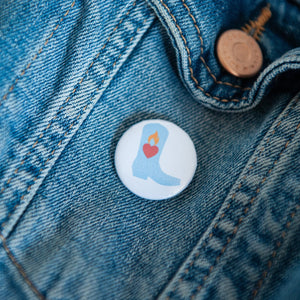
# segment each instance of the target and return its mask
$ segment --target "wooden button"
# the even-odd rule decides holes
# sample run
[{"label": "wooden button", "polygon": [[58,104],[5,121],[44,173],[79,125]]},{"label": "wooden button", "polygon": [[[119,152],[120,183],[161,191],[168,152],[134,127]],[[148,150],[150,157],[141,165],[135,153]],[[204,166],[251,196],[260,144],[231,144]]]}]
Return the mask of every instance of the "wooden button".
[{"label": "wooden button", "polygon": [[221,35],[217,43],[217,53],[219,60],[222,65],[228,72],[237,77],[244,78],[249,78],[254,76],[258,73],[262,66],[263,58],[261,50],[258,44],[253,37],[240,30],[236,29],[232,29],[225,32]]}]

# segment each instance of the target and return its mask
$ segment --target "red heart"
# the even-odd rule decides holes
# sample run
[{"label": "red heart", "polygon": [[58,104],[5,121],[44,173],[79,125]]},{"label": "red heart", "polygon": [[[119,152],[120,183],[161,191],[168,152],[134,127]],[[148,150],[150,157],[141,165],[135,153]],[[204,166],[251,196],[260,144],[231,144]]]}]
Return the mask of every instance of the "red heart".
[{"label": "red heart", "polygon": [[149,158],[153,157],[154,156],[158,153],[159,149],[158,147],[154,145],[155,146],[151,146],[151,145],[147,143],[143,145],[143,151],[146,157]]}]

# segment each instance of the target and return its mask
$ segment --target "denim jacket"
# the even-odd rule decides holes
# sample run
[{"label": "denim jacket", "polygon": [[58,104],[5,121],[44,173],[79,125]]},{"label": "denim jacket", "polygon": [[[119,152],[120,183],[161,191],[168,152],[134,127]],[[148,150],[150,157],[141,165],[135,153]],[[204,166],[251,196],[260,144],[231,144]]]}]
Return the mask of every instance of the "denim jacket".
[{"label": "denim jacket", "polygon": [[[299,299],[300,233],[300,70],[300,6],[297,0],[269,0],[272,16],[264,27],[259,43],[263,53],[263,67],[257,76],[242,80],[226,72],[219,63],[215,49],[219,35],[229,29],[239,29],[255,18],[266,4],[263,0],[226,1],[222,0],[96,0],[34,1],[1,1],[0,6],[0,280],[0,299],[266,299]],[[198,166],[192,182],[182,193],[170,199],[159,201],[146,200],[134,195],[121,183],[114,166],[114,153],[120,137],[130,126],[147,119],[163,119],[175,123],[189,134],[196,148]]]}]

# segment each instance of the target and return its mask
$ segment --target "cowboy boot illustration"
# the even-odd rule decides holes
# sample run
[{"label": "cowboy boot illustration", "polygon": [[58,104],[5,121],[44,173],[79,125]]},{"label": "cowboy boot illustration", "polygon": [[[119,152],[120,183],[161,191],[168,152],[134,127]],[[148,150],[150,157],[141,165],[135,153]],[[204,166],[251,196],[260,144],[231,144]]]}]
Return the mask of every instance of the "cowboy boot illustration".
[{"label": "cowboy boot illustration", "polygon": [[160,124],[147,124],[144,126],[137,156],[134,161],[132,167],[133,174],[134,176],[145,180],[149,177],[150,178],[159,184],[167,186],[176,186],[180,184],[180,179],[174,177],[167,174],[163,172],[160,166],[159,161],[164,146],[166,141],[169,134],[166,128]]}]

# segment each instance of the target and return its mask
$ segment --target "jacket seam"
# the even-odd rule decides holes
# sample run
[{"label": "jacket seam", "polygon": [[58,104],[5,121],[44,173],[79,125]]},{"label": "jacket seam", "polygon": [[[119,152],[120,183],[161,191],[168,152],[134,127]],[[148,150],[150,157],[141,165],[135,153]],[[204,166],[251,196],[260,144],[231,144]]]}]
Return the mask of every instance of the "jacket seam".
[{"label": "jacket seam", "polygon": [[[299,57],[292,55],[290,55],[285,57],[284,56],[283,61],[282,61],[265,72],[258,83],[257,88],[256,86],[255,91],[253,94],[253,98],[256,98],[259,94],[259,93],[261,89],[265,90],[264,89],[263,85],[266,78],[267,80],[270,75],[272,81],[274,77],[273,73],[275,72],[276,76],[276,70],[279,69],[284,66],[288,63],[291,64],[296,64],[299,68],[300,64]],[[287,60],[290,58],[297,58],[294,60]],[[294,69],[294,67],[289,67],[292,69]],[[280,72],[279,75],[281,74]]]},{"label": "jacket seam", "polygon": [[243,91],[247,91],[251,89],[250,87],[243,87],[239,85],[233,84],[229,82],[218,80],[217,79],[215,75],[212,72],[210,68],[207,64],[207,63],[203,57],[204,50],[203,52],[204,43],[203,40],[199,26],[195,17],[192,13],[190,8],[186,2],[185,0],[181,0],[182,3],[188,12],[189,17],[192,19],[195,29],[196,27],[197,35],[201,43],[200,49],[201,53],[200,58],[201,62],[203,63],[209,74],[213,79],[215,83],[221,85],[225,85],[230,86],[234,88],[240,89]]},{"label": "jacket seam", "polygon": [[255,285],[255,287],[252,292],[251,299],[254,299],[257,295],[264,282],[264,280],[270,272],[271,269],[274,264],[274,261],[281,247],[285,240],[285,238],[290,228],[296,214],[300,208],[299,199],[298,202],[295,206],[293,210],[290,214],[284,226],[284,229],[281,231],[280,238],[277,239],[276,246],[275,246],[267,263],[267,266],[262,273],[260,278]]},{"label": "jacket seam", "polygon": [[[240,225],[243,223],[244,218],[246,218],[248,213],[259,194],[262,186],[267,180],[272,171],[278,162],[281,156],[285,151],[296,134],[300,127],[300,122],[296,127],[295,131],[286,142],[283,148],[276,159],[274,161],[272,165],[269,169],[264,177],[260,182],[255,192],[257,192],[243,208],[243,215],[239,219],[237,224],[234,228],[232,232],[232,238],[228,237],[225,245],[222,249],[220,254],[216,257],[214,262],[211,266],[207,275],[203,277],[203,283],[198,285],[195,292],[191,294],[190,299],[194,299],[197,293],[200,292],[213,270],[219,262],[221,257],[225,252],[231,241],[233,240],[237,233]],[[234,199],[238,190],[241,188],[242,184],[241,182],[237,191],[232,195],[232,199]],[[299,98],[295,101],[295,106],[298,102]],[[292,108],[286,116],[287,117],[288,115],[293,109]],[[281,124],[282,120],[276,125]],[[228,204],[228,209],[230,206]],[[269,142],[269,139],[266,141]],[[217,226],[217,222],[215,226]]]},{"label": "jacket seam", "polygon": [[[216,222],[213,228],[216,229],[221,220],[225,217],[230,207],[238,192],[241,188],[244,180],[248,177],[249,173],[254,167],[258,159],[263,152],[280,125],[288,116],[294,109],[297,104],[299,100],[299,95],[297,100],[296,99],[294,104],[289,109],[284,116],[280,119],[262,147],[260,149],[254,160],[254,161],[248,169],[246,174],[241,178],[241,181],[236,190],[231,197],[231,202],[226,206],[225,210]],[[249,211],[254,201],[257,197],[260,191],[260,186],[266,181],[268,176],[277,163],[280,157],[288,146],[290,142],[293,138],[300,127],[300,122],[296,128],[294,134],[290,136],[290,139],[286,142],[277,159],[273,162],[273,166],[267,171],[267,174],[261,181],[258,185],[259,186],[256,190],[256,195],[251,198],[250,202],[243,206],[242,212],[245,218]],[[207,240],[199,247],[197,251],[193,256],[189,264],[180,275],[180,277],[178,280],[178,284],[182,283],[184,280],[183,276],[186,276],[190,271],[196,260],[200,255],[200,250],[206,246],[209,241],[214,235],[212,230],[209,235]],[[203,282],[205,282],[219,261],[222,255],[225,251],[229,244],[234,238],[228,238],[225,246],[221,249],[221,253],[217,256],[214,262],[210,267],[207,275],[202,278]],[[169,294],[166,298],[166,300],[170,300],[175,291],[178,286],[174,284],[173,288],[170,290]],[[239,218],[238,223],[233,230],[232,235],[235,236],[239,227],[239,225],[243,222],[243,218]],[[192,293],[188,299],[194,299],[196,294],[201,290],[204,284],[198,286],[196,292]]]},{"label": "jacket seam", "polygon": [[[33,179],[33,183],[27,186],[25,194],[20,197],[20,201],[14,206],[11,212],[7,215],[5,219],[0,226],[0,231],[4,226],[10,217],[21,203],[25,196],[28,194],[32,187],[38,179],[39,174],[44,170],[46,165],[54,154],[55,152],[62,143],[69,132],[75,124],[82,114],[88,107],[96,92],[100,90],[98,86],[92,93],[88,103],[82,108],[78,115],[74,118],[72,123],[68,127],[67,131],[64,132],[63,137],[56,145],[51,152],[47,159],[39,170],[37,175]],[[104,44],[87,69],[77,85],[72,91],[72,95],[67,97],[64,103],[60,107],[55,115],[48,124],[42,131],[38,138],[32,145],[30,149],[26,154],[24,158],[19,165],[14,171],[12,176],[7,180],[6,184],[9,184],[14,177],[18,172],[20,168],[30,156],[32,149],[34,149],[47,130],[50,128],[53,122],[57,117],[60,112],[71,98],[82,82],[97,59],[100,55],[101,51],[105,48],[107,44],[111,39],[112,35],[110,35]],[[136,1],[134,1],[131,8],[127,11],[125,15],[112,30],[113,35],[117,30],[123,21],[130,13],[132,9],[136,4]],[[106,75],[109,75],[111,71],[115,66],[117,62],[121,57],[122,53],[120,53],[114,62],[111,67],[106,73]],[[142,28],[138,27],[135,31],[134,35]],[[5,187],[3,187],[0,192],[0,194],[4,192]],[[128,43],[132,43],[133,37],[132,36]],[[143,25],[147,21],[148,17],[143,21]],[[99,83],[103,85],[105,78]],[[124,50],[128,48],[128,44]]]},{"label": "jacket seam", "polygon": [[[12,175],[10,177],[5,183],[1,190],[0,191],[0,195],[8,188],[11,181],[19,171],[20,167],[24,164],[27,158],[29,158],[32,150],[31,149],[35,148],[39,141],[44,135],[46,131],[50,128],[53,122],[57,117],[59,113],[65,106],[69,101],[73,95],[77,90],[85,78],[89,71],[92,66],[99,56],[102,50],[104,50],[107,44],[110,40],[112,36],[116,32],[118,28],[126,17],[129,15],[131,9],[129,10],[128,10],[126,14],[118,23],[113,29],[111,33],[95,57],[89,65],[87,69],[84,73],[84,74],[77,84],[76,84],[71,93],[71,96],[68,96],[64,102],[59,108],[54,117],[49,121],[47,125],[42,131],[36,140],[32,145],[29,150],[25,155],[25,156],[22,160],[18,165],[18,167],[14,170]],[[135,1],[132,6],[135,6],[136,1]]]},{"label": "jacket seam", "polygon": [[7,245],[5,237],[0,233],[0,239],[1,237],[3,247],[6,253],[13,264],[17,269],[19,273],[23,278],[27,284],[37,297],[41,300],[46,300],[46,298],[37,288],[29,278],[21,264],[20,264],[12,253],[10,249]]},{"label": "jacket seam", "polygon": [[187,41],[183,34],[183,32],[179,24],[178,23],[176,18],[167,5],[163,0],[159,0],[169,14],[173,20],[177,29],[178,29],[179,33],[184,44],[184,47],[186,51],[188,58],[189,69],[191,78],[195,84],[196,88],[202,91],[206,96],[214,99],[223,103],[234,102],[238,103],[242,100],[247,100],[247,97],[244,96],[240,99],[235,98],[229,99],[223,98],[216,96],[214,96],[208,92],[202,87],[200,86],[198,81],[195,77],[194,75],[194,71],[192,67],[191,52],[188,46]]},{"label": "jacket seam", "polygon": [[59,27],[64,19],[69,13],[72,8],[73,8],[75,4],[75,0],[74,0],[68,10],[64,13],[63,17],[61,17],[56,25],[53,30],[43,44],[39,49],[37,53],[35,54],[31,60],[21,72],[19,76],[17,76],[7,91],[2,98],[2,102],[0,102],[0,107],[7,98],[9,94],[13,91],[17,83],[20,79],[26,72],[31,66],[33,62],[37,59],[42,52],[44,48],[48,44],[50,40],[53,36],[55,32]]}]

